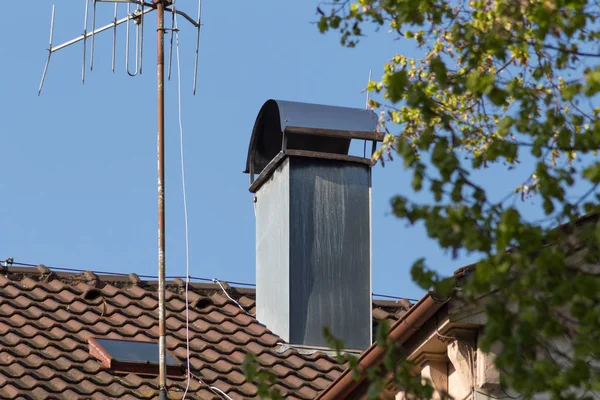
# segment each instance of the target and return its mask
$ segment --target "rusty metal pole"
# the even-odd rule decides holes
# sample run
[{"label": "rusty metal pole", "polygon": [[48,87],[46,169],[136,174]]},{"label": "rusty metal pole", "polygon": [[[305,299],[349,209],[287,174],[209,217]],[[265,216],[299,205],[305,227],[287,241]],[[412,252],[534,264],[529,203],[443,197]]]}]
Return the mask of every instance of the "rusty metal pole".
[{"label": "rusty metal pole", "polygon": [[157,112],[158,138],[157,142],[158,164],[158,263],[159,331],[159,400],[167,400],[166,363],[166,318],[165,295],[165,178],[164,161],[165,157],[164,146],[164,33],[164,16],[165,0],[154,0],[157,10],[158,21],[157,34],[157,67],[158,107]]}]

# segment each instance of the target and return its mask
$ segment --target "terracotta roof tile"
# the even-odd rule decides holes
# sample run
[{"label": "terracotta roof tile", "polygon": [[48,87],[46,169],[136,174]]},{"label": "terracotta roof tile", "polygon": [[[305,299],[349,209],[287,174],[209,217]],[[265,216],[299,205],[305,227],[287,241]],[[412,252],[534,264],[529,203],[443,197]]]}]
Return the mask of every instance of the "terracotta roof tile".
[{"label": "terracotta roof tile", "polygon": [[[91,398],[156,399],[158,390],[156,377],[109,370],[89,353],[89,337],[157,341],[158,333],[156,282],[146,282],[137,277],[104,276],[91,273],[61,273],[42,268],[7,268],[0,275],[0,399],[80,399]],[[255,354],[260,365],[269,369],[279,377],[276,387],[289,399],[312,399],[343,372],[343,367],[327,354],[320,352],[300,351],[291,347],[281,351],[282,340],[257,321],[253,315],[255,303],[253,290],[231,288],[223,282],[229,293],[245,310],[230,300],[216,284],[192,284],[188,296],[190,325],[191,371],[197,377],[191,380],[187,399],[221,399],[219,389],[235,400],[257,398],[257,388],[253,383],[247,382],[241,366],[247,354]],[[167,349],[185,363],[186,345],[184,281],[167,282]],[[406,303],[375,301],[374,319],[398,319],[408,309]],[[170,399],[182,399],[186,384],[186,376],[168,379]]]},{"label": "terracotta roof tile", "polygon": [[11,399],[11,398],[15,398],[20,394],[20,390],[16,388],[16,387],[9,383],[1,387],[0,388],[0,393],[2,396],[2,398]]},{"label": "terracotta roof tile", "polygon": [[132,286],[125,289],[124,290],[128,293],[130,297],[136,299],[140,299],[147,296],[148,295],[147,291],[142,288],[138,286]]}]

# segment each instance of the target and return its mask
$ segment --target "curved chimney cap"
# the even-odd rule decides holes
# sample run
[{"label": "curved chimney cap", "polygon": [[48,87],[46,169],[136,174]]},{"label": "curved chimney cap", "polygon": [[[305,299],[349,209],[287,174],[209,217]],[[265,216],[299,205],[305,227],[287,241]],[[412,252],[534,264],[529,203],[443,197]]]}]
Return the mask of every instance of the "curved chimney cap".
[{"label": "curved chimney cap", "polygon": [[[245,172],[260,173],[271,160],[281,151],[283,131],[288,127],[343,131],[376,132],[378,121],[376,114],[371,110],[285,101],[272,99],[265,102],[260,111],[255,122],[249,146]],[[289,148],[300,148],[299,149],[341,154],[348,154],[351,135],[347,137],[307,137],[296,141],[296,147],[292,143],[288,143]]]}]

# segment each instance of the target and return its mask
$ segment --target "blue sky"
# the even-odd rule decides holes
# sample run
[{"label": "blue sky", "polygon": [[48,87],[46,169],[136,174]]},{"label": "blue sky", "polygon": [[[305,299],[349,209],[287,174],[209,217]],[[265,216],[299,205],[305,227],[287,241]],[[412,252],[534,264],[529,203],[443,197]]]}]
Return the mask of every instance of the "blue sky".
[{"label": "blue sky", "polygon": [[[130,79],[125,72],[124,28],[119,31],[116,74],[110,72],[112,35],[109,31],[97,37],[94,72],[88,72],[85,85],[80,84],[82,44],[54,53],[42,97],[37,97],[37,89],[47,53],[51,2],[36,2],[35,7],[13,7],[10,18],[6,18],[0,45],[3,61],[0,65],[0,143],[2,166],[0,170],[0,258],[14,257],[16,261],[53,266],[155,275],[156,269],[156,88],[155,13],[146,20],[144,75]],[[243,282],[255,282],[255,223],[247,177],[243,172],[252,126],[262,104],[270,98],[364,108],[366,83],[370,69],[378,78],[382,64],[396,52],[410,52],[408,47],[381,34],[366,39],[355,49],[342,48],[335,34],[321,35],[315,26],[317,1],[291,1],[229,2],[204,0],[198,95],[191,96],[195,34],[180,19],[183,75],[183,116],[189,215],[191,275]],[[447,274],[475,258],[450,259],[419,227],[409,227],[389,214],[389,198],[396,193],[410,193],[410,177],[398,162],[373,169],[373,287],[375,292],[418,299],[423,292],[410,281],[409,267],[416,258],[426,256],[430,264]],[[185,274],[184,232],[176,106],[176,88],[174,80],[167,85],[167,275]],[[84,1],[56,0],[55,45],[82,33]],[[492,192],[503,193],[526,176],[500,168],[487,171],[486,180]],[[99,4],[98,26],[111,22],[112,4]],[[181,1],[179,7],[195,14],[195,2]]]}]

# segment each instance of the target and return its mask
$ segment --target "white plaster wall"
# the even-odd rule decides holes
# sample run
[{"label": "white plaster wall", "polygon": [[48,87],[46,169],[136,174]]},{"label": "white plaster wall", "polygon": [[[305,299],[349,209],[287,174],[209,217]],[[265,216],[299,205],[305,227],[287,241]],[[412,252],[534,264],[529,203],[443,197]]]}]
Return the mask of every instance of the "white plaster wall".
[{"label": "white plaster wall", "polygon": [[449,394],[453,399],[460,400],[466,400],[471,398],[471,387],[465,387],[459,374],[459,373],[450,361],[448,364],[448,390]]}]

